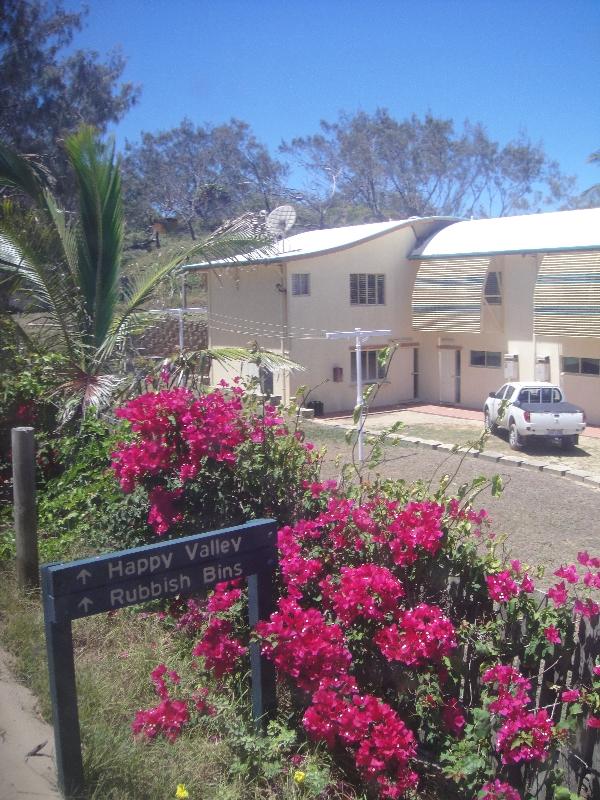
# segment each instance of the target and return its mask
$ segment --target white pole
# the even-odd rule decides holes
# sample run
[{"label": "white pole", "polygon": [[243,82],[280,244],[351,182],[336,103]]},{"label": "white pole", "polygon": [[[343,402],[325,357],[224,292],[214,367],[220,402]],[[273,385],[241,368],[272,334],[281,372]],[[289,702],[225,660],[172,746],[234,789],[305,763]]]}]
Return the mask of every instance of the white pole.
[{"label": "white pole", "polygon": [[356,364],[356,406],[360,408],[359,424],[358,429],[358,459],[361,466],[364,460],[363,443],[364,424],[365,420],[363,400],[362,359],[362,343],[366,341],[373,336],[387,336],[391,334],[391,330],[369,330],[365,331],[360,328],[355,328],[354,331],[344,331],[326,332],[326,339],[350,339],[354,338],[355,342]]},{"label": "white pole", "polygon": [[356,380],[357,384],[356,405],[360,410],[358,433],[358,460],[361,465],[363,462],[363,440],[364,418],[362,379],[362,362],[361,349],[362,341],[360,328],[356,328],[355,344],[356,364]]}]

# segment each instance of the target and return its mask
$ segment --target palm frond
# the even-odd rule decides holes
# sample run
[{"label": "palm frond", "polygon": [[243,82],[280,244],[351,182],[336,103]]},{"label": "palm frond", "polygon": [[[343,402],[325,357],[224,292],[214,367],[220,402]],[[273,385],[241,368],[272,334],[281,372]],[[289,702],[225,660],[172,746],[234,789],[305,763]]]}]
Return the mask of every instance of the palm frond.
[{"label": "palm frond", "polygon": [[275,352],[258,348],[226,347],[221,347],[207,348],[206,353],[212,359],[224,365],[230,364],[236,362],[249,363],[253,363],[259,366],[263,366],[270,370],[304,371],[305,367],[283,355]]},{"label": "palm frond", "polygon": [[118,299],[120,270],[123,244],[123,216],[120,174],[114,152],[114,145],[108,146],[100,142],[92,128],[86,126],[67,139],[65,146],[77,181],[79,193],[79,227],[77,264],[79,272],[79,280],[90,325],[89,338],[97,348],[101,346],[111,328]]},{"label": "palm frond", "polygon": [[23,217],[17,213],[13,214],[8,206],[4,204],[0,224],[0,253],[5,269],[19,276],[23,289],[28,290],[31,294],[33,308],[38,311],[43,308],[45,314],[50,320],[55,333],[58,337],[58,347],[75,361],[80,355],[79,321],[76,300],[77,294],[72,282],[63,270],[60,264],[50,263],[46,260],[50,249],[44,235],[44,230],[38,225],[36,229],[23,224]]},{"label": "palm frond", "polygon": [[126,301],[116,314],[102,348],[104,355],[109,356],[127,332],[130,318],[139,313],[142,307],[149,299],[158,286],[172,274],[194,259],[199,257],[205,260],[218,261],[235,260],[236,256],[265,245],[265,239],[249,237],[247,230],[241,230],[230,234],[212,235],[205,241],[197,243],[190,248],[178,254],[163,265],[159,265],[134,282],[126,297]]},{"label": "palm frond", "polygon": [[4,143],[0,141],[0,186],[9,187],[27,195],[38,205],[43,205],[43,195],[48,182],[48,177],[46,172],[40,165],[29,158],[18,154]]}]

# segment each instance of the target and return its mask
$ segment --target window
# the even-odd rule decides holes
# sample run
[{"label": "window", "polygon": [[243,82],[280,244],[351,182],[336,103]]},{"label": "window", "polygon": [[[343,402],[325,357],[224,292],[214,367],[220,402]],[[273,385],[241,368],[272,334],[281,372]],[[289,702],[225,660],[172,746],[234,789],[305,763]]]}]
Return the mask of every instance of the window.
[{"label": "window", "polygon": [[476,367],[501,368],[502,356],[501,352],[489,351],[470,351],[470,365]]},{"label": "window", "polygon": [[310,273],[292,273],[292,296],[306,296],[310,295]]},{"label": "window", "polygon": [[381,305],[385,303],[385,276],[382,274],[361,273],[357,274],[350,274],[350,301],[351,305]]},{"label": "window", "polygon": [[[385,350],[369,350],[367,351],[361,350],[361,363],[362,381],[366,383],[371,382],[375,382],[384,378],[386,373],[386,363],[380,363],[378,356]],[[351,352],[351,382],[355,384],[357,380],[356,367],[356,351]]]},{"label": "window", "polygon": [[562,372],[574,374],[589,375],[600,375],[600,359],[572,357],[562,357]]},{"label": "window", "polygon": [[552,387],[531,387],[522,389],[519,393],[518,400],[523,403],[558,403],[562,401],[562,395],[559,389]]},{"label": "window", "polygon": [[494,271],[492,271],[487,273],[484,289],[484,297],[486,302],[491,305],[502,305],[501,284],[501,273]]}]

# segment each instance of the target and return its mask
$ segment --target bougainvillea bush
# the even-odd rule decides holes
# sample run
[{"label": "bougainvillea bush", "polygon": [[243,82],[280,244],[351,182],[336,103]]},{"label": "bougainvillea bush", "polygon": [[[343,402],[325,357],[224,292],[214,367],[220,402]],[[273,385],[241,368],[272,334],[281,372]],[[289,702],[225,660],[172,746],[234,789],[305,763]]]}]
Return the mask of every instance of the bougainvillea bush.
[{"label": "bougainvillea bush", "polygon": [[296,485],[287,484],[282,495],[272,484],[257,492],[265,512],[277,509],[283,521],[278,536],[281,593],[274,613],[250,632],[244,618],[242,584],[222,583],[207,601],[190,599],[176,603],[169,618],[179,634],[192,639],[190,647],[198,677],[212,675],[212,684],[200,679],[195,694],[179,698],[172,674],[173,698],[167,685],[168,667],[162,665],[152,677],[161,703],[137,713],[133,729],[138,738],[175,737],[199,715],[214,714],[215,704],[210,692],[247,672],[248,639],[255,636],[276,667],[282,696],[291,697],[299,735],[328,748],[347,776],[371,798],[448,797],[488,800],[570,797],[557,759],[576,725],[600,729],[600,665],[573,675],[568,670],[579,620],[597,616],[600,560],[581,552],[577,563],[558,568],[546,597],[534,587],[540,573],[505,554],[484,511],[474,511],[464,488],[459,498],[402,483],[364,483],[343,492],[320,480],[311,448],[291,434],[276,409],[266,406],[262,413],[246,410],[242,391],[233,386],[199,399],[181,390],[133,400],[120,414],[130,422],[136,438],[115,453],[115,469],[125,491],[143,484],[151,504],[149,519],[158,535],[177,528],[212,481],[215,474],[228,485],[238,486],[239,513],[252,509],[245,487],[269,483],[271,464],[284,464],[276,443],[290,441]]},{"label": "bougainvillea bush", "polygon": [[180,535],[244,521],[261,516],[272,517],[283,523],[297,518],[311,494],[305,489],[319,474],[321,458],[274,406],[245,391],[238,380],[230,386],[224,382],[217,389],[198,395],[186,388],[165,389],[147,392],[131,400],[116,411],[117,416],[129,423],[132,435],[130,441],[122,442],[112,455],[113,470],[124,492],[129,493],[140,487],[146,492],[148,500],[148,523],[156,535]]}]

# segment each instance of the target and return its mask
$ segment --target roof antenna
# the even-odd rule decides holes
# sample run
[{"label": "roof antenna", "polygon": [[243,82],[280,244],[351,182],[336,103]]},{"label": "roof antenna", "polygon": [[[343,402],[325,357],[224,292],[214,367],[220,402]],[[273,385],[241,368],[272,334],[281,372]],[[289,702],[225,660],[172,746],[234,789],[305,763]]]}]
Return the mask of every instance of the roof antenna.
[{"label": "roof antenna", "polygon": [[285,252],[285,240],[286,234],[293,226],[296,220],[296,212],[293,206],[289,205],[283,205],[277,207],[268,214],[266,221],[266,230],[278,241],[282,241],[282,252]]}]

